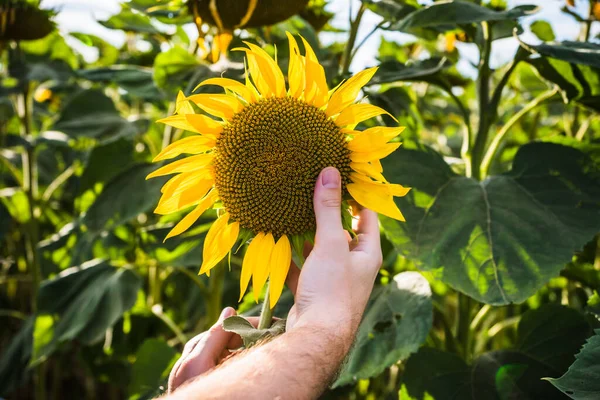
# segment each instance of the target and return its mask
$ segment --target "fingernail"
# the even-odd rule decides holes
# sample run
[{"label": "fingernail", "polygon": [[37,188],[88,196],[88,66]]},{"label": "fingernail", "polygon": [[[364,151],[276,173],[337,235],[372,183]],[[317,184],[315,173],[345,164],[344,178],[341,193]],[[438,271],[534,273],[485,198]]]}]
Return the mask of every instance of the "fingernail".
[{"label": "fingernail", "polygon": [[337,169],[333,167],[329,167],[324,170],[322,177],[322,183],[324,187],[329,188],[335,188],[339,187],[340,183],[340,175]]},{"label": "fingernail", "polygon": [[220,315],[219,320],[223,320],[227,318],[232,315],[235,310],[231,307],[227,307],[223,309]]}]

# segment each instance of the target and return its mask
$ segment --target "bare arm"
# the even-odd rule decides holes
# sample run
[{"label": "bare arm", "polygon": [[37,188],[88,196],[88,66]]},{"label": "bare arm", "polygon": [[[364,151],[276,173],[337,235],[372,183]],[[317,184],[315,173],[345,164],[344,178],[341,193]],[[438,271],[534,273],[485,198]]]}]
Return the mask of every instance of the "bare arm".
[{"label": "bare arm", "polygon": [[237,338],[222,329],[219,322],[209,331],[187,345],[181,360],[174,368],[171,376],[169,400],[184,399],[237,399],[241,398],[260,399],[316,399],[330,384],[351,346],[381,262],[381,253],[377,215],[370,210],[361,210],[357,228],[358,240],[350,242],[342,226],[340,214],[341,196],[339,172],[332,168],[327,168],[320,175],[316,185],[314,204],[317,228],[314,248],[307,259],[301,273],[295,266],[289,271],[288,284],[295,295],[295,303],[289,313],[285,333],[271,341],[232,357],[216,368],[209,369],[219,363],[224,353]]}]

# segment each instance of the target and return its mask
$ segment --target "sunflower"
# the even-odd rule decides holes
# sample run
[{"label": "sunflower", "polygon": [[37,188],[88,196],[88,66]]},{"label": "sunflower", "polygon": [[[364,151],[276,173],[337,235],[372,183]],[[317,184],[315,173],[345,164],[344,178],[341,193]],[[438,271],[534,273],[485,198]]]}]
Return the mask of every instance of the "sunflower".
[{"label": "sunflower", "polygon": [[[162,188],[162,196],[154,213],[165,215],[194,207],[170,232],[165,240],[185,232],[208,209],[214,206],[219,209],[219,215],[206,235],[200,274],[208,274],[232,249],[236,242],[250,242],[242,264],[240,284],[240,301],[245,293],[252,277],[255,300],[265,284],[270,278],[269,303],[272,308],[280,298],[293,253],[316,229],[313,207],[313,191],[317,176],[324,167],[333,166],[340,171],[345,198],[386,216],[403,221],[404,217],[393,201],[393,196],[405,196],[409,189],[389,182],[383,177],[380,160],[399,148],[400,143],[390,141],[404,131],[402,127],[374,127],[361,131],[355,130],[357,124],[388,112],[374,105],[355,102],[360,90],[376,72],[376,68],[367,69],[352,77],[332,91],[328,89],[324,70],[310,45],[302,38],[306,55],[301,55],[296,39],[288,33],[290,52],[287,89],[283,73],[273,58],[261,48],[251,43],[245,43],[249,47],[237,49],[246,52],[247,70],[245,84],[227,78],[210,78],[198,86],[217,85],[224,88],[225,94],[197,94],[186,97],[180,92],[176,105],[176,115],[158,121],[196,134],[168,145],[153,161],[168,160],[185,153],[191,155],[161,167],[147,178],[175,174]],[[196,113],[192,103],[208,115]]]}]

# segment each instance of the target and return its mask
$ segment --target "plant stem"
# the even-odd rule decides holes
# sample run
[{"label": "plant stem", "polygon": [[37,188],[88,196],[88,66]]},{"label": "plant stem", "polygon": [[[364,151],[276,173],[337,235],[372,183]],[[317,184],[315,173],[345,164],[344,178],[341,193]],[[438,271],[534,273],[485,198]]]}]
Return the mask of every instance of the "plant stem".
[{"label": "plant stem", "polygon": [[466,169],[465,173],[467,177],[472,177],[471,160],[471,149],[473,133],[470,121],[470,113],[463,103],[452,91],[452,89],[449,84],[444,83],[441,87],[452,99],[460,110],[464,120],[465,126],[463,133],[463,140],[461,150],[461,156],[465,164]]},{"label": "plant stem", "polygon": [[494,120],[498,117],[498,107],[501,99],[502,93],[508,82],[513,73],[517,67],[519,63],[528,57],[530,53],[522,47],[520,46],[517,51],[513,60],[508,66],[501,79],[498,83],[492,95],[490,102],[489,111],[491,114],[491,119]]},{"label": "plant stem", "polygon": [[0,309],[0,317],[9,317],[22,320],[26,320],[27,319],[27,315],[19,311],[15,310],[10,310]]},{"label": "plant stem", "polygon": [[225,271],[226,271],[226,261],[222,261],[217,267],[213,268],[211,272],[211,276],[209,281],[208,296],[205,303],[207,306],[207,319],[205,323],[206,324],[205,328],[208,328],[217,321],[222,309],[222,296]]},{"label": "plant stem", "polygon": [[575,135],[576,140],[581,142],[584,138],[586,133],[588,130],[590,126],[592,121],[593,121],[595,116],[593,115],[589,117],[580,125],[579,129]]},{"label": "plant stem", "polygon": [[594,10],[594,6],[595,0],[589,0],[589,6],[587,19],[583,21],[583,23],[580,35],[580,40],[583,42],[588,42],[590,37],[591,32],[591,28],[594,16],[593,12]]},{"label": "plant stem", "polygon": [[[169,125],[165,125],[163,136],[162,149],[166,148],[171,142],[173,137],[174,128],[173,127]],[[172,115],[175,111],[175,107],[176,107],[175,103],[172,103],[169,107],[168,111],[168,115]]]},{"label": "plant stem", "polygon": [[470,297],[462,293],[458,293],[458,320],[457,333],[456,335],[457,339],[461,345],[463,353],[463,358],[468,362],[470,361],[471,351],[471,339],[472,337],[470,328],[471,324],[471,318],[473,302]]},{"label": "plant stem", "polygon": [[176,336],[180,342],[180,343],[185,344],[187,341],[187,337],[175,323],[168,315],[164,314],[162,305],[156,303],[151,309],[154,315],[156,316],[167,325]]},{"label": "plant stem", "polygon": [[341,59],[341,73],[342,77],[348,75],[350,67],[352,60],[352,51],[354,47],[357,37],[358,31],[363,15],[367,8],[365,4],[361,2],[361,5],[354,20],[352,18],[350,14],[350,33],[348,41]]},{"label": "plant stem", "polygon": [[546,100],[554,96],[558,91],[557,87],[555,89],[544,92],[530,102],[518,112],[512,116],[506,124],[504,124],[495,137],[489,147],[481,164],[481,174],[484,178],[489,173],[489,169],[504,138],[510,130],[519,120]]},{"label": "plant stem", "polygon": [[490,79],[491,73],[490,64],[490,60],[492,39],[490,25],[486,22],[482,22],[482,28],[484,40],[480,50],[481,54],[480,58],[478,82],[477,82],[479,102],[479,126],[472,153],[472,176],[476,179],[481,180],[481,170],[480,166],[487,142],[490,125],[490,114],[488,109],[490,97]]},{"label": "plant stem", "polygon": [[355,46],[351,53],[350,59],[353,60],[356,55],[356,54],[361,47],[366,43],[366,41],[382,27],[385,25],[385,21],[383,21],[378,24],[363,38],[359,44]]},{"label": "plant stem", "polygon": [[267,282],[267,284],[264,301],[262,305],[259,323],[258,325],[258,329],[266,329],[270,328],[272,320],[272,315],[273,315],[269,300],[270,294],[270,282]]}]

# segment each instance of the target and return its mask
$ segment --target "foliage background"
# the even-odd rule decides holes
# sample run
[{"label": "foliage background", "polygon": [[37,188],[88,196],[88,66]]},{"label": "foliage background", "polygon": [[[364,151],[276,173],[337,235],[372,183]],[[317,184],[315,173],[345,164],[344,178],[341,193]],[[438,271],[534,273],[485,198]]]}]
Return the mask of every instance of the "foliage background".
[{"label": "foliage background", "polygon": [[[279,62],[286,68],[285,30],[305,36],[315,47],[334,85],[362,66],[381,65],[366,93],[366,100],[385,107],[406,127],[402,148],[385,161],[388,180],[415,188],[410,195],[397,201],[407,217],[407,224],[381,218],[385,261],[351,356],[325,398],[354,399],[404,398],[411,399],[591,399],[600,396],[599,338],[600,287],[600,117],[600,3],[594,0],[536,2],[545,9],[536,14],[528,2],[475,1],[421,2],[414,0],[366,0],[352,3],[350,22],[340,23],[330,12],[348,8],[349,2],[312,0],[307,11],[270,27],[236,30],[232,47],[245,37],[273,52],[277,44]],[[0,0],[0,176],[0,396],[13,399],[106,398],[152,398],[159,390],[185,341],[212,324],[223,307],[230,304],[249,314],[258,312],[251,297],[237,305],[240,256],[231,256],[231,274],[223,264],[210,278],[197,276],[204,235],[214,215],[208,212],[187,235],[161,243],[178,216],[160,218],[152,213],[163,181],[143,179],[154,167],[148,162],[166,145],[186,133],[153,122],[174,112],[173,100],[180,89],[187,94],[203,78],[222,75],[241,78],[241,56],[234,52],[218,60],[201,49],[204,43],[210,51],[217,28],[199,24],[205,42],[197,43],[199,31],[182,0],[133,0],[99,23],[124,39],[122,45],[97,35],[59,30],[44,21],[63,18],[39,13],[37,0]],[[275,313],[284,316],[292,301],[287,293]],[[543,15],[562,15],[563,20],[544,21]],[[393,124],[385,117],[377,123]]]}]

